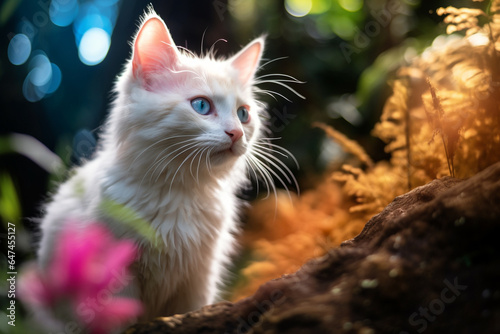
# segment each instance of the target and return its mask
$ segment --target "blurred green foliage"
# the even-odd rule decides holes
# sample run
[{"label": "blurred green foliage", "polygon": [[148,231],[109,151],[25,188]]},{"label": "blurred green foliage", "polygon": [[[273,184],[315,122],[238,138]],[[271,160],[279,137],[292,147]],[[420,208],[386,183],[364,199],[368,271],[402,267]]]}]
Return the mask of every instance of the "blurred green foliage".
[{"label": "blurred green foliage", "polygon": [[7,228],[7,222],[16,222],[20,220],[21,216],[21,207],[14,184],[9,174],[3,172],[0,176],[0,214],[4,227]]}]

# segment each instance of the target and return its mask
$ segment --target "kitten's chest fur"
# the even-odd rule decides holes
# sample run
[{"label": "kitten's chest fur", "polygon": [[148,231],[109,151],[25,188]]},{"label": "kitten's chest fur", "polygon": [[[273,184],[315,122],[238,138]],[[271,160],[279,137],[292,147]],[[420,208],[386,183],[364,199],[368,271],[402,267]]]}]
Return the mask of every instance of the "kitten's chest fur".
[{"label": "kitten's chest fur", "polygon": [[[154,239],[136,235],[140,249],[140,256],[131,270],[136,277],[136,284],[145,308],[144,319],[150,319],[157,316],[190,311],[213,301],[217,293],[217,287],[223,268],[234,248],[233,233],[236,229],[236,198],[230,185],[220,181],[203,183],[197,182],[176,184],[172,187],[168,183],[160,183],[152,187],[142,188],[131,176],[121,178],[114,174],[103,183],[103,197],[123,204],[137,213],[143,221],[154,233]],[[105,217],[119,234],[122,228],[114,218]],[[131,232],[125,228],[125,233]]]}]

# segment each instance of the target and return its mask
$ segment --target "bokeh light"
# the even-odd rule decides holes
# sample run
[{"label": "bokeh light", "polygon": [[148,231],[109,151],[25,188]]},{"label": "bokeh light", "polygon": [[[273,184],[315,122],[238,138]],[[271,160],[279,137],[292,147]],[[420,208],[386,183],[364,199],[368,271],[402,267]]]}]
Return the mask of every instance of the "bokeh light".
[{"label": "bokeh light", "polygon": [[338,2],[341,7],[347,11],[352,12],[356,12],[363,8],[363,1],[361,0],[339,0]]},{"label": "bokeh light", "polygon": [[120,1],[118,0],[98,0],[96,1],[99,5],[104,6],[111,6],[116,4]]},{"label": "bokeh light", "polygon": [[118,0],[91,0],[82,3],[77,17],[74,22],[73,29],[80,59],[85,64],[91,66],[101,63],[105,58],[108,52],[111,42],[111,38],[118,13]]},{"label": "bokeh light", "polygon": [[256,0],[247,0],[243,1],[237,0],[228,0],[228,8],[232,15],[239,20],[243,21],[247,21],[255,19],[256,5]]},{"label": "bokeh light", "polygon": [[8,47],[8,58],[11,63],[15,65],[20,65],[25,63],[28,59],[31,53],[31,42],[28,37],[24,34],[16,34],[10,41]]},{"label": "bokeh light", "polygon": [[57,65],[51,62],[44,52],[37,50],[34,55],[29,64],[30,71],[24,80],[22,89],[24,97],[31,102],[36,102],[41,100],[47,95],[55,92],[60,85],[62,79],[62,75],[61,71]]},{"label": "bokeh light", "polygon": [[343,17],[342,16],[335,18],[337,19],[331,22],[331,27],[334,33],[339,36],[345,40],[351,40],[355,34],[356,30],[355,32],[356,27],[355,23],[347,17]]},{"label": "bokeh light", "polygon": [[302,17],[306,15],[311,11],[312,7],[312,0],[286,0],[285,3],[285,8],[288,13],[293,16],[298,17]]},{"label": "bokeh light", "polygon": [[110,35],[113,29],[113,25],[110,20],[107,16],[102,14],[100,8],[93,4],[88,3],[81,6],[80,12],[74,24],[74,32],[77,45],[79,45],[82,38],[87,31],[93,28],[99,28],[105,31]]},{"label": "bokeh light", "polygon": [[31,69],[31,82],[36,86],[42,86],[49,82],[51,78],[52,74],[52,70],[49,59],[44,53],[40,52],[31,59],[29,66]]},{"label": "bokeh light", "polygon": [[49,15],[51,20],[55,25],[63,27],[70,25],[75,19],[78,13],[79,5],[78,0],[52,0],[49,9]]},{"label": "bokeh light", "polygon": [[59,87],[61,83],[62,79],[62,74],[60,69],[56,64],[52,63],[51,64],[52,74],[50,82],[46,85],[44,87],[45,93],[48,94],[54,93]]},{"label": "bokeh light", "polygon": [[91,28],[85,32],[80,42],[78,47],[80,60],[87,65],[96,65],[102,62],[106,56],[108,52],[110,46],[111,38],[109,34],[104,30],[100,28]]},{"label": "bokeh light", "polygon": [[31,77],[31,72],[30,72],[25,79],[23,83],[22,90],[24,97],[30,102],[36,102],[41,100],[45,95],[46,94],[42,94],[32,82]]},{"label": "bokeh light", "polygon": [[[46,11],[47,23],[50,22],[59,27],[72,27],[80,61],[85,64],[91,66],[101,63],[107,56],[111,42],[111,38],[119,12],[120,0],[49,0],[46,5]],[[34,39],[35,29],[32,23],[28,20],[24,20],[21,26],[21,32],[13,36],[9,43],[7,51],[9,61],[14,65],[21,65],[29,61],[29,68],[22,87],[23,96],[30,102],[36,102],[53,93],[59,88],[62,78],[61,70],[56,64],[52,63],[43,51],[32,52],[33,49],[39,47]]]},{"label": "bokeh light", "polygon": [[481,33],[477,33],[468,37],[468,39],[469,43],[473,46],[484,46],[488,45],[489,41],[489,37],[486,35]]},{"label": "bokeh light", "polygon": [[310,11],[309,14],[322,14],[326,12],[333,6],[333,2],[330,0],[315,0],[312,2],[312,6]]}]

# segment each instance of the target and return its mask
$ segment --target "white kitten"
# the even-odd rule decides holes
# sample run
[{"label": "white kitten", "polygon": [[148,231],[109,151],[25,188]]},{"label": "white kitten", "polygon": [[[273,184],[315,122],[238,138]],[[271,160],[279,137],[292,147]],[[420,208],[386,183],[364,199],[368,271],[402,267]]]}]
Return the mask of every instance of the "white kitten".
[{"label": "white kitten", "polygon": [[[164,22],[152,10],[144,19],[133,44],[133,54],[116,84],[116,99],[107,122],[102,141],[94,158],[75,170],[74,175],[62,185],[49,204],[41,227],[43,234],[39,251],[39,263],[46,267],[52,256],[54,237],[69,217],[79,221],[85,227],[95,221],[104,222],[119,238],[132,238],[139,246],[142,255],[132,269],[136,279],[126,293],[143,301],[145,309],[142,320],[195,310],[214,301],[224,268],[235,246],[233,236],[237,229],[239,201],[235,193],[248,182],[248,174],[261,174],[267,186],[273,188],[272,175],[277,176],[276,172],[268,169],[260,160],[274,160],[273,164],[282,174],[289,169],[272,155],[273,148],[262,145],[262,105],[255,100],[255,76],[265,43],[262,38],[254,40],[236,55],[226,60],[217,60],[210,56],[199,58],[186,51],[178,51]],[[109,209],[109,205],[124,208],[126,212],[132,212],[134,217],[119,217]],[[140,232],[148,229],[154,230],[154,238]]]}]

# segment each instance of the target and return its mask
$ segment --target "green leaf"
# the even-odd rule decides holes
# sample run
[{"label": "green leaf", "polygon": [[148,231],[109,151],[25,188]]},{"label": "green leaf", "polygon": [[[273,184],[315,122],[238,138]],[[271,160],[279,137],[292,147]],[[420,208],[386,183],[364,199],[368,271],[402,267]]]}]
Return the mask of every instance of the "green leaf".
[{"label": "green leaf", "polygon": [[122,223],[130,228],[134,229],[137,233],[141,235],[150,242],[157,248],[159,241],[156,234],[155,230],[151,226],[150,222],[142,218],[137,212],[130,208],[111,199],[107,198],[103,198],[100,203],[99,208],[105,215],[114,220]]},{"label": "green leaf", "polygon": [[13,182],[9,174],[5,173],[0,174],[0,215],[5,225],[9,222],[16,222],[20,220],[21,216],[21,207],[17,193]]}]

